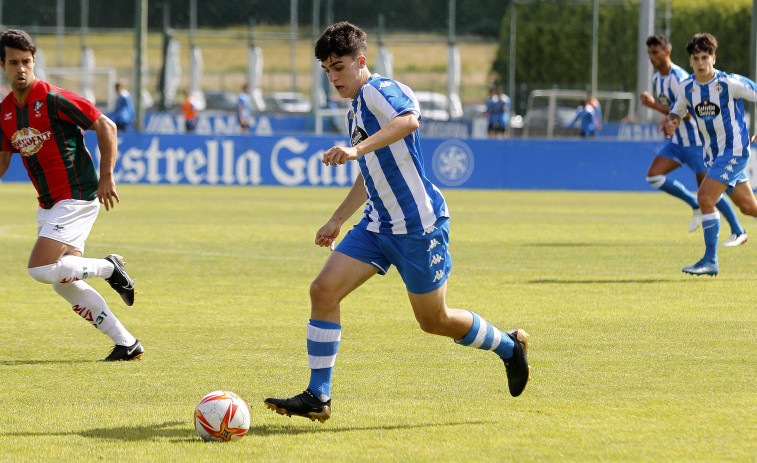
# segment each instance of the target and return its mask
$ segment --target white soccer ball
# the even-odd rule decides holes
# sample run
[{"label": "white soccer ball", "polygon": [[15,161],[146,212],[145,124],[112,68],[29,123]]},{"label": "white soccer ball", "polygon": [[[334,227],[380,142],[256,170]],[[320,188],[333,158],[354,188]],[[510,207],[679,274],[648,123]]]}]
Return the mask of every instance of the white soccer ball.
[{"label": "white soccer ball", "polygon": [[251,419],[248,405],[241,397],[230,391],[218,390],[210,393],[203,397],[197,406],[194,413],[194,420],[195,428],[199,436],[205,441],[223,442],[240,439],[245,436],[249,429]]}]

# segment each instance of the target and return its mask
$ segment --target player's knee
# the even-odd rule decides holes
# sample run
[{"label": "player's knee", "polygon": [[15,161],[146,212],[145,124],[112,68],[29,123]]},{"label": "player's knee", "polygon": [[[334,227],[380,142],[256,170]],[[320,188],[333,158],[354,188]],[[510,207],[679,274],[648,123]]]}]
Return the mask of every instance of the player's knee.
[{"label": "player's knee", "polygon": [[310,289],[310,295],[312,306],[332,306],[339,303],[339,301],[334,294],[333,289],[326,283],[325,283],[320,279],[316,278],[311,284]]},{"label": "player's knee", "polygon": [[660,189],[665,182],[666,180],[666,176],[664,175],[655,175],[653,176],[648,176],[646,177],[646,181],[653,187],[657,189]]},{"label": "player's knee", "polygon": [[445,321],[441,313],[416,313],[416,319],[420,327],[425,333],[442,335],[446,332],[445,327],[446,326]]},{"label": "player's knee", "polygon": [[56,263],[42,266],[29,268],[28,271],[29,275],[36,280],[42,283],[49,284],[59,283],[58,267]]}]

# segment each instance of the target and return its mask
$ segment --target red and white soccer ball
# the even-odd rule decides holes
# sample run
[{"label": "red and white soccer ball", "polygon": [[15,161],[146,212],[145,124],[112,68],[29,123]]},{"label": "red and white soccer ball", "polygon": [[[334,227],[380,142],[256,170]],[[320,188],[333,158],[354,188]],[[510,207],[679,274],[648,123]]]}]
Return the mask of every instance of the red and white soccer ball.
[{"label": "red and white soccer ball", "polygon": [[250,412],[247,404],[240,396],[230,391],[218,390],[210,393],[203,397],[195,409],[194,422],[197,433],[204,441],[226,442],[240,439],[246,435],[250,426]]}]

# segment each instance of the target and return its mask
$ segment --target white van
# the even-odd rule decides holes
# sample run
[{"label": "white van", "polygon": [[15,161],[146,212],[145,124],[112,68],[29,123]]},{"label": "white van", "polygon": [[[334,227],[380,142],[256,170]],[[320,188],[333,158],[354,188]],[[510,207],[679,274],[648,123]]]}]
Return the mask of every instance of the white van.
[{"label": "white van", "polygon": [[422,117],[428,120],[434,120],[445,121],[461,117],[462,113],[461,109],[456,109],[456,105],[452,104],[450,98],[441,93],[425,91],[415,91],[414,93],[420,105]]}]

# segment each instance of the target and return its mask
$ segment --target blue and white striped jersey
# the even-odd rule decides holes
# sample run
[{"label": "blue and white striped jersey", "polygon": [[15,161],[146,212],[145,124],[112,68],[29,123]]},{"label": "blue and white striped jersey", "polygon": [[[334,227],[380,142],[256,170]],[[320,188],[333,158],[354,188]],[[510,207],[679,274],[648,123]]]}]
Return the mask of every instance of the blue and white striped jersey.
[{"label": "blue and white striped jersey", "polygon": [[[672,66],[670,71],[667,75],[662,76],[659,71],[655,72],[653,79],[654,94],[661,105],[671,107],[676,98],[676,93],[681,82],[685,80],[689,75],[684,69],[671,62]],[[693,118],[687,120],[683,120],[676,131],[669,139],[672,143],[687,147],[690,146],[702,146],[702,142],[700,136],[699,131]]]},{"label": "blue and white striped jersey", "polygon": [[[364,180],[367,193],[367,201],[363,218],[358,225],[374,232],[389,234],[403,234],[420,232],[430,227],[440,218],[449,216],[445,200],[440,190],[427,179],[425,175],[418,130],[401,140],[360,157],[358,161]],[[411,112],[420,115],[419,104],[413,92],[408,86],[374,73],[363,86],[353,100],[347,121],[353,147],[388,124],[394,117]]]},{"label": "blue and white striped jersey", "polygon": [[743,100],[757,101],[757,84],[746,77],[715,70],[715,77],[707,83],[698,83],[694,74],[681,83],[671,113],[681,116],[690,111],[696,119],[699,130],[703,138],[705,160],[709,163],[717,157],[723,155],[739,157],[749,155],[749,134],[745,118]]}]

